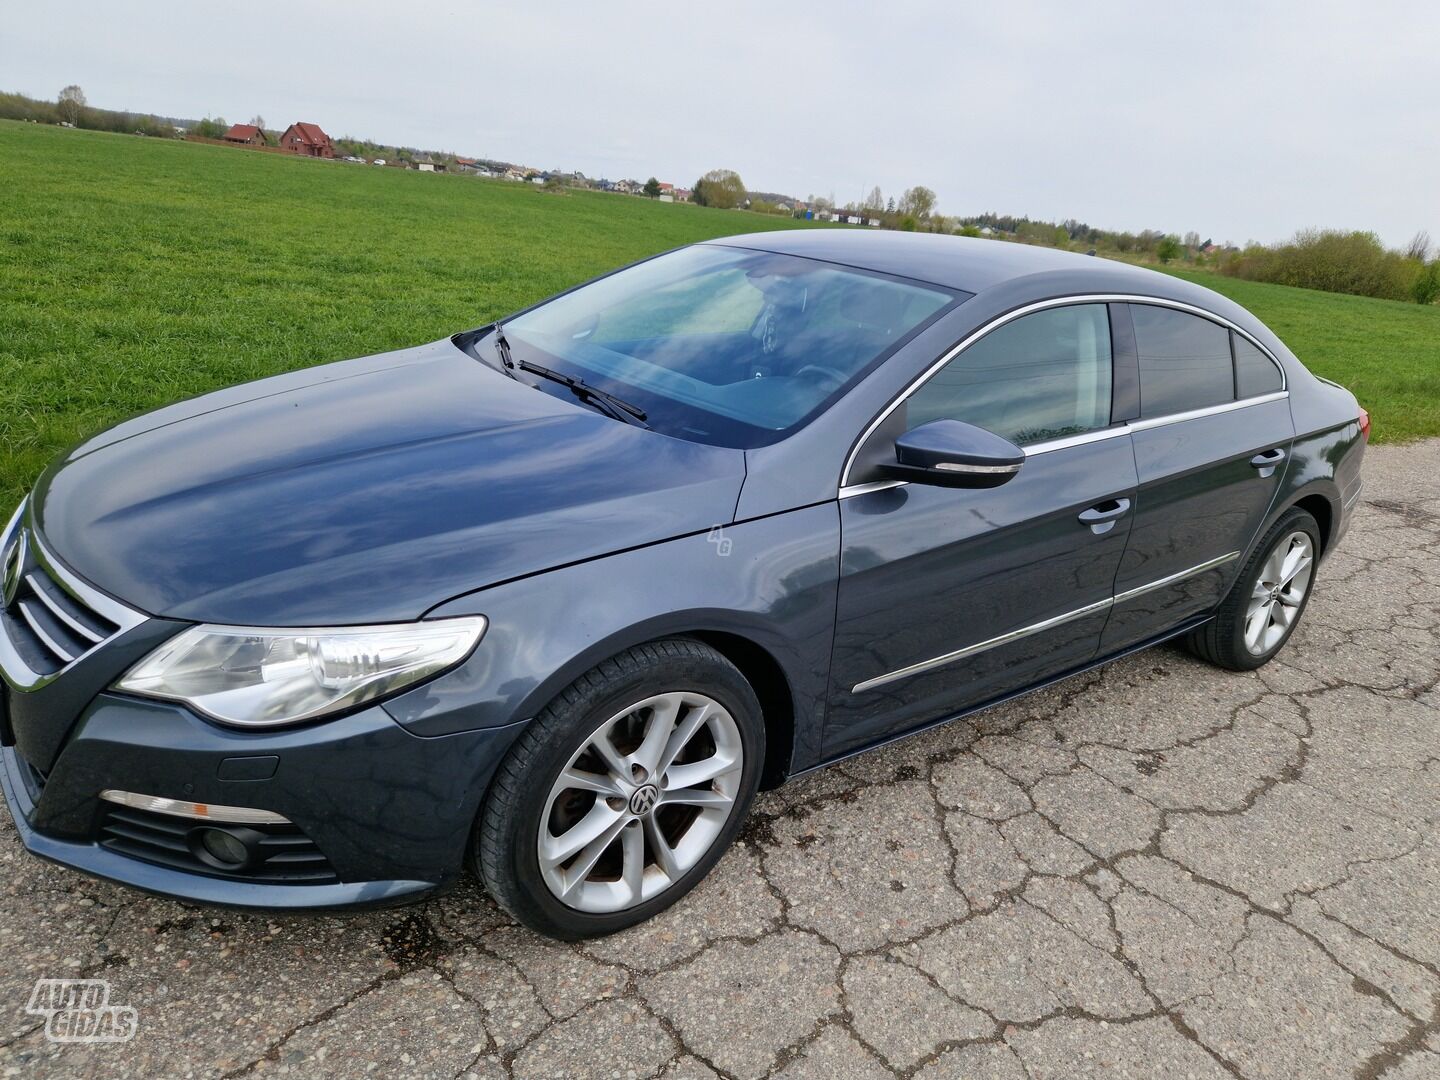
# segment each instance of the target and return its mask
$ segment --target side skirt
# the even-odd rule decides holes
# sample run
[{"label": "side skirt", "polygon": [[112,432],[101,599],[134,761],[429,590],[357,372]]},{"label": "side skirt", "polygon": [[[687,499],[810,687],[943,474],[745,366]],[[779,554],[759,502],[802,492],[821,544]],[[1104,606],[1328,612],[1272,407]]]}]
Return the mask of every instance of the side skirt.
[{"label": "side skirt", "polygon": [[1056,675],[1047,678],[1021,689],[924,723],[897,734],[893,734],[788,775],[784,783],[892,744],[951,722],[1017,699],[1186,634],[1209,622],[1213,616],[1206,615],[1188,621],[1162,634]]}]

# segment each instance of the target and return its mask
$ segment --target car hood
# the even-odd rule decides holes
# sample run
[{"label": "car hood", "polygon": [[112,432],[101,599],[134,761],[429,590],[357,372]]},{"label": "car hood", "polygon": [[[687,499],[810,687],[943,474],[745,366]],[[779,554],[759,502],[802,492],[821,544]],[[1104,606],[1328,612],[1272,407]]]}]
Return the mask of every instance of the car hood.
[{"label": "car hood", "polygon": [[49,552],[100,589],[155,616],[240,625],[289,626],[356,624],[413,619],[446,600],[511,578],[731,522],[744,475],[744,452],[691,443],[626,424],[523,384],[468,356],[448,340],[390,354],[320,367],[220,391],[122,423],[77,447],[45,472],[31,501],[35,524]]}]

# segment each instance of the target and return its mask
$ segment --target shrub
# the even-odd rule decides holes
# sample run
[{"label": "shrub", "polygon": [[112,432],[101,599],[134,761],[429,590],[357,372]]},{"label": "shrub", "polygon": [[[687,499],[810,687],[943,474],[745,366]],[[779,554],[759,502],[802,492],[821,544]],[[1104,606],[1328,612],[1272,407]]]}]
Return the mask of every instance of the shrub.
[{"label": "shrub", "polygon": [[1440,258],[1424,266],[1417,275],[1412,288],[1412,297],[1418,304],[1427,305],[1435,303],[1440,297]]},{"label": "shrub", "polygon": [[1221,266],[1222,272],[1242,278],[1334,292],[1401,300],[1412,299],[1418,264],[1386,249],[1374,233],[1360,231],[1302,230],[1288,243],[1274,247],[1251,245],[1236,257],[1226,259]]}]

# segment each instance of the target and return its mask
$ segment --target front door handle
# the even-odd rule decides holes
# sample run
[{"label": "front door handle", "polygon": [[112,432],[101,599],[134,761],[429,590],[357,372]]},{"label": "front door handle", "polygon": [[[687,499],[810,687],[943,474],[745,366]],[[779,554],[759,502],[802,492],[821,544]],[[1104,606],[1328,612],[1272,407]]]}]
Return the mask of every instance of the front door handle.
[{"label": "front door handle", "polygon": [[1099,535],[1110,531],[1118,519],[1128,512],[1131,504],[1128,499],[1121,498],[1108,500],[1078,514],[1078,520],[1089,527],[1094,534]]},{"label": "front door handle", "polygon": [[1286,458],[1286,451],[1282,448],[1274,448],[1256,455],[1250,461],[1251,466],[1257,470],[1262,478],[1272,476],[1277,466]]}]

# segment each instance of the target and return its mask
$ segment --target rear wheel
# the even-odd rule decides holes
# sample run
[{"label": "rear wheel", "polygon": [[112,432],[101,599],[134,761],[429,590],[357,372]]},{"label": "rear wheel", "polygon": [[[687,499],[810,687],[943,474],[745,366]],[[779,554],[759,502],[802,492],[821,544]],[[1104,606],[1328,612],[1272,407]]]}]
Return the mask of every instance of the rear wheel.
[{"label": "rear wheel", "polygon": [[758,700],[740,672],[715,650],[689,639],[674,639],[630,649],[579,678],[531,723],[498,772],[475,838],[474,858],[488,890],[516,919],[545,934],[568,939],[605,935],[647,919],[679,899],[703,878],[733,840],[756,789],[764,754],[764,731]]},{"label": "rear wheel", "polygon": [[1293,509],[1282,516],[1261,540],[1212,621],[1185,639],[1191,650],[1206,660],[1232,670],[1251,670],[1268,662],[1285,644],[1308,604],[1320,547],[1320,530],[1313,516],[1303,510]]}]

